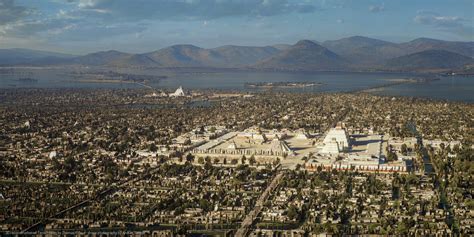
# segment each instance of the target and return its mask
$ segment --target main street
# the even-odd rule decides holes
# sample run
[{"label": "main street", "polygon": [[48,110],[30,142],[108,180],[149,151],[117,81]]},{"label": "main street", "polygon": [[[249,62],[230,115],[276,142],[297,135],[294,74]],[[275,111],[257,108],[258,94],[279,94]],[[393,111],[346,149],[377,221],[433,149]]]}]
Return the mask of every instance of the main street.
[{"label": "main street", "polygon": [[250,211],[244,219],[241,224],[241,226],[236,232],[235,236],[239,237],[243,237],[248,235],[249,232],[252,225],[257,217],[260,213],[262,209],[264,204],[268,199],[270,195],[275,189],[278,185],[284,174],[282,170],[278,170],[277,173],[271,182],[256,202],[254,209]]}]

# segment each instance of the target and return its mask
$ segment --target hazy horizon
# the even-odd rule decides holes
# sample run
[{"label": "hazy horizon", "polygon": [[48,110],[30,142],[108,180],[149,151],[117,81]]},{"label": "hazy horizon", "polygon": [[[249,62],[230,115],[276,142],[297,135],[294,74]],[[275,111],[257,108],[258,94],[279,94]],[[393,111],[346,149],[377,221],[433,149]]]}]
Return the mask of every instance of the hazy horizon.
[{"label": "hazy horizon", "polygon": [[143,53],[178,44],[192,44],[206,49],[226,45],[261,46],[280,44],[293,44],[302,39],[314,40],[319,42],[344,38],[358,35],[398,43],[423,37],[451,41],[473,41],[473,3],[467,0],[453,2],[440,0],[396,1],[364,0],[360,1],[338,0],[309,0],[305,1],[285,0],[234,1],[220,0],[212,1],[198,0],[174,1],[164,0],[160,1],[142,0],[131,1],[121,0],[50,0],[44,1],[22,0],[0,0],[0,48],[25,48],[75,54],[85,54],[98,51],[115,50],[132,53]]},{"label": "hazy horizon", "polygon": [[82,53],[70,53],[52,49],[53,50],[38,48],[22,48],[18,47],[4,48],[0,48],[1,49],[28,49],[42,51],[67,54],[79,56],[93,53],[111,51],[117,51],[132,54],[136,54],[147,53],[169,47],[179,45],[191,45],[205,49],[210,49],[222,47],[227,46],[233,46],[256,47],[276,46],[281,45],[292,45],[296,44],[299,40],[310,40],[316,43],[322,43],[326,41],[334,41],[354,37],[364,37],[394,43],[404,43],[423,38],[430,39],[446,41],[455,42],[474,42],[474,41],[453,41],[433,38],[423,37],[419,37],[411,39],[404,41],[397,42],[386,40],[365,36],[357,35],[349,36],[341,38],[324,40],[325,41],[320,41],[312,39],[301,39],[294,42],[282,43],[275,43],[264,45],[248,45],[228,44],[218,45],[211,47],[205,47],[191,43],[187,43],[166,45],[162,47],[141,52],[134,52],[125,50],[118,48],[106,48],[95,51],[86,52]]}]

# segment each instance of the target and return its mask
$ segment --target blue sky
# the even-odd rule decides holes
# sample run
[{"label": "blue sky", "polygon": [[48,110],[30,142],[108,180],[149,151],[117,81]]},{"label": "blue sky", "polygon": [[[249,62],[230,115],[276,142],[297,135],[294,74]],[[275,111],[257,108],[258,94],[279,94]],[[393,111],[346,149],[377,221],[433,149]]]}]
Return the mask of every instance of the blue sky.
[{"label": "blue sky", "polygon": [[396,42],[402,42],[421,37],[460,41],[474,41],[474,0],[302,0],[298,1],[294,0],[0,0],[0,48],[21,47],[79,54],[112,49],[135,53],[151,51],[174,44],[192,44],[207,48],[230,44],[239,45],[268,45],[284,43],[292,44],[301,39],[310,39],[320,41],[335,39],[356,35],[366,36]]}]

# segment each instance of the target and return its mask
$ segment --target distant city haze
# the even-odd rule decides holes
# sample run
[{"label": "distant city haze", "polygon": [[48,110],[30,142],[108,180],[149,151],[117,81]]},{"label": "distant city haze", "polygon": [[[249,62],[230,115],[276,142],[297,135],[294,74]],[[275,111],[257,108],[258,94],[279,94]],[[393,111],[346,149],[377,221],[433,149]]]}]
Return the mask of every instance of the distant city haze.
[{"label": "distant city haze", "polygon": [[390,1],[368,0],[353,1],[339,0],[310,0],[306,1],[286,0],[242,0],[238,1],[222,0],[217,1],[181,0],[174,1],[166,0],[155,1],[151,0],[72,0],[68,1],[48,0],[0,0],[0,48],[24,48],[51,51],[79,55],[112,49],[130,53],[143,53],[153,51],[176,44],[191,44],[204,48],[212,48],[227,45],[263,46],[281,44],[293,44],[302,39],[314,40],[320,42],[360,35],[397,43],[410,41],[422,37],[453,41],[473,41],[473,2],[469,0],[448,1],[444,0]]}]

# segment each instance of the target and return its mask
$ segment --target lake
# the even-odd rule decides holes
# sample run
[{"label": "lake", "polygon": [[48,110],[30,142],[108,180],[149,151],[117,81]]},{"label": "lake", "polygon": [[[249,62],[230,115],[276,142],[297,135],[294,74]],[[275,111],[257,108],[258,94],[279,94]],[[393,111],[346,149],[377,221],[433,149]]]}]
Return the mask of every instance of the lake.
[{"label": "lake", "polygon": [[[212,89],[254,91],[264,90],[257,88],[246,88],[245,83],[274,82],[307,82],[322,83],[322,85],[309,87],[278,89],[293,92],[346,92],[365,89],[390,83],[398,79],[409,78],[417,76],[413,74],[381,73],[355,73],[333,72],[305,73],[265,72],[212,72],[190,73],[174,73],[159,71],[148,70],[132,72],[138,74],[161,75],[168,75],[167,79],[148,83],[151,87],[163,89],[173,90],[180,86],[186,89]],[[403,84],[380,88],[370,93],[381,95],[396,96],[408,96],[474,103],[474,77],[451,76],[453,77],[443,77],[439,80],[422,83]],[[0,88],[128,88],[143,88],[143,86],[132,83],[103,83],[79,82],[68,73],[58,69],[53,70],[32,69],[20,71],[23,73],[0,74]],[[16,79],[28,77],[38,79],[38,82],[21,82]]]}]

